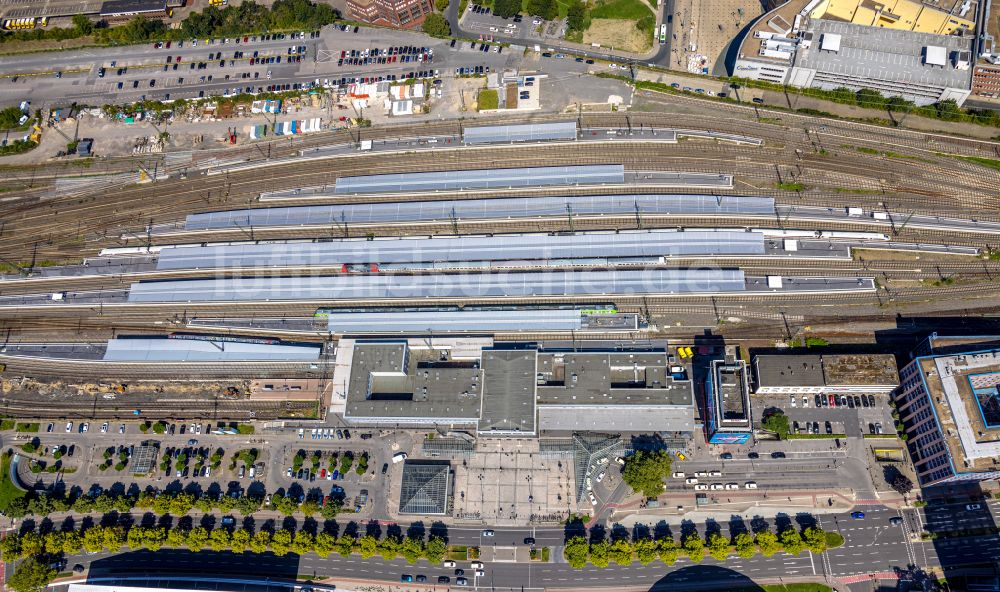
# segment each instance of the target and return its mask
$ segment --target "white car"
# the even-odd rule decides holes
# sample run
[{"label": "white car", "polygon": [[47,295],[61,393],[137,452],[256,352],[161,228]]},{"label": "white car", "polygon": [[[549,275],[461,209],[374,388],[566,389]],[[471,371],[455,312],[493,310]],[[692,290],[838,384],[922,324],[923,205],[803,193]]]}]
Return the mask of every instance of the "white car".
[{"label": "white car", "polygon": [[685,478],[686,474],[683,472],[674,472],[672,475],[673,478],[679,478],[677,479]]},{"label": "white car", "polygon": [[606,475],[606,471],[602,471],[596,478],[596,480],[598,483],[602,482]]},{"label": "white car", "polygon": [[688,477],[690,478],[686,478],[685,482],[688,484],[697,484],[699,481],[697,477]]},{"label": "white car", "polygon": [[709,474],[710,476],[717,477],[722,475],[722,472],[718,470],[713,470],[709,472]]},{"label": "white car", "polygon": [[442,563],[442,566],[446,568],[452,568],[456,567],[456,562],[451,560],[447,560]]},{"label": "white car", "polygon": [[89,429],[89,422],[86,422],[81,425],[80,432],[82,433],[86,433]]},{"label": "white car", "polygon": [[609,68],[613,69],[617,69],[618,67],[618,65],[614,63],[610,63],[609,66]]},{"label": "white car", "polygon": [[714,483],[709,486],[710,490],[721,490],[723,489],[723,485],[719,483]]},{"label": "white car", "polygon": [[745,488],[748,489],[757,489],[758,487],[756,482],[752,481],[749,481],[745,483]]},{"label": "white car", "polygon": [[703,477],[708,476],[708,472],[703,471],[699,471],[694,473],[695,477]]},{"label": "white car", "polygon": [[695,491],[703,491],[708,489],[708,485],[704,484],[698,484],[694,486]]},{"label": "white car", "polygon": [[806,408],[809,406],[808,397],[804,396],[802,398],[802,405],[805,409]]},{"label": "white car", "polygon": [[101,433],[107,433],[108,431],[109,426],[108,422],[104,422],[101,427]]},{"label": "white car", "polygon": [[470,567],[473,569],[484,569],[484,565],[483,563],[478,561],[475,561],[471,563]]},{"label": "white car", "polygon": [[538,18],[536,18],[531,22],[535,25],[540,25],[542,22],[542,20]]},{"label": "white car", "polygon": [[797,405],[797,401],[795,396],[791,394],[790,399],[790,404],[792,407],[796,407]]},{"label": "white car", "polygon": [[68,421],[65,427],[65,431],[68,433],[71,432],[73,427],[73,423]]},{"label": "white car", "polygon": [[476,577],[484,577],[485,575],[485,574],[484,570],[476,570],[475,573]]},{"label": "white car", "polygon": [[597,500],[593,492],[591,490],[588,494],[589,499],[592,506],[596,506],[597,504]]},{"label": "white car", "polygon": [[739,484],[735,483],[728,483],[724,486],[726,490],[737,490],[740,488]]}]

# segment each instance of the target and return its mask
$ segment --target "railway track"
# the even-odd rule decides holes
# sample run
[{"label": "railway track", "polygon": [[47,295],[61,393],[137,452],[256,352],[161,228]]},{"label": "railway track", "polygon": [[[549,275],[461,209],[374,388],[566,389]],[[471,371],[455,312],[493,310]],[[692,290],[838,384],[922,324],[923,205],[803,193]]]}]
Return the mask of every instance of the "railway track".
[{"label": "railway track", "polygon": [[0,398],[0,411],[8,417],[16,417],[20,420],[61,420],[65,421],[96,420],[134,420],[138,409],[141,413],[138,417],[149,419],[180,420],[270,420],[295,417],[301,418],[314,416],[317,409],[316,401],[270,401],[217,399],[205,402],[198,400],[173,401],[152,397],[131,397],[109,400],[96,396],[79,401],[63,396],[54,398],[36,397],[32,400],[9,397]]}]

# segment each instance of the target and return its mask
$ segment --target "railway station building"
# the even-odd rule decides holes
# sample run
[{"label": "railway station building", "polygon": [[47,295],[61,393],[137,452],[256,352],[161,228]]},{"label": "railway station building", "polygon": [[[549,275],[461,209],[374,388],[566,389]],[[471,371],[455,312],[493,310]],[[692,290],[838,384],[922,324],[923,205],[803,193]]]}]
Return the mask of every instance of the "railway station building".
[{"label": "railway station building", "polygon": [[908,436],[907,445],[921,486],[949,483],[1000,479],[1000,349],[980,349],[972,345],[963,352],[919,355],[902,369],[900,386],[893,395],[899,415],[899,420]]},{"label": "railway station building", "polygon": [[[685,368],[670,365],[664,349],[626,351],[588,350],[546,350],[533,343],[517,343],[455,350],[423,343],[419,340],[401,341],[359,341],[349,345],[351,352],[338,353],[338,360],[350,360],[350,367],[341,374],[346,382],[344,420],[359,426],[420,426],[472,431],[487,437],[534,437],[541,434],[565,436],[575,432],[656,432],[672,439],[691,439],[695,428],[693,388]],[[341,380],[334,376],[335,390]]]}]

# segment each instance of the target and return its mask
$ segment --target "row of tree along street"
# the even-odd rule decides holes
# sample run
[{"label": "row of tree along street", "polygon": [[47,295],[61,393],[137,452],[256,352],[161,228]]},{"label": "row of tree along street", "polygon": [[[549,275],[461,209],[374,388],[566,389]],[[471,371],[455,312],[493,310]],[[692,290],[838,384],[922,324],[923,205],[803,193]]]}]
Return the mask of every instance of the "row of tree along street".
[{"label": "row of tree along street", "polygon": [[645,566],[658,559],[669,566],[683,556],[696,563],[701,561],[708,555],[720,561],[727,559],[732,553],[742,558],[750,558],[759,553],[767,558],[781,551],[796,556],[805,550],[820,553],[843,544],[843,538],[837,533],[828,533],[816,526],[810,526],[801,531],[790,525],[776,533],[767,528],[753,532],[739,532],[731,538],[715,532],[704,538],[697,532],[693,530],[682,535],[680,544],[669,534],[656,538],[648,536],[638,537],[634,540],[627,537],[617,537],[610,541],[603,538],[588,541],[583,535],[570,537],[564,548],[564,557],[573,568],[582,568],[589,563],[602,569],[610,564],[628,565],[637,560]]}]

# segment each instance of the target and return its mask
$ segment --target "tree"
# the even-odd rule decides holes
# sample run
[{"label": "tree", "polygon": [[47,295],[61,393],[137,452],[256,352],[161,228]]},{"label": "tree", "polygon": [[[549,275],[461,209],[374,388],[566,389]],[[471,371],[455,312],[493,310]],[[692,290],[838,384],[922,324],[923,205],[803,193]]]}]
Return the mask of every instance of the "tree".
[{"label": "tree", "polygon": [[827,545],[826,534],[824,530],[817,526],[810,526],[803,531],[802,538],[806,547],[814,553],[821,553],[827,550]]},{"label": "tree", "polygon": [[911,480],[894,467],[892,467],[893,470],[889,473],[887,481],[893,489],[902,495],[907,495],[913,490],[913,484]]},{"label": "tree", "polygon": [[249,546],[250,550],[254,553],[260,554],[266,552],[271,540],[270,532],[263,530],[259,530],[250,541]]},{"label": "tree", "polygon": [[300,530],[295,533],[291,548],[296,554],[303,555],[314,550],[315,546],[315,540],[312,534],[305,530]]},{"label": "tree", "polygon": [[408,535],[403,541],[399,552],[408,563],[413,564],[423,555],[423,543],[422,539]]},{"label": "tree", "polygon": [[217,528],[212,531],[210,535],[210,546],[213,551],[221,551],[229,547],[231,543],[231,536],[228,530],[221,528]]},{"label": "tree", "polygon": [[667,565],[673,565],[677,560],[679,555],[679,551],[677,543],[672,537],[668,536],[657,541],[657,552],[662,562]]},{"label": "tree", "polygon": [[0,128],[11,128],[17,126],[20,118],[22,116],[22,112],[16,105],[0,110]]},{"label": "tree", "polygon": [[734,538],[735,551],[738,556],[745,559],[749,559],[755,555],[757,551],[754,538],[749,532],[739,532]]},{"label": "tree", "polygon": [[57,574],[56,570],[49,568],[47,564],[40,562],[36,557],[30,557],[20,563],[10,577],[7,583],[10,588],[16,592],[42,592]]},{"label": "tree", "polygon": [[431,536],[425,545],[424,554],[427,559],[432,563],[440,563],[444,558],[447,552],[447,545],[444,539],[439,536]]},{"label": "tree", "polygon": [[556,16],[558,9],[555,0],[528,0],[527,6],[527,10],[530,14],[541,17],[546,20],[551,20]]},{"label": "tree", "polygon": [[435,0],[435,9],[439,12],[445,12],[450,4],[449,0]]},{"label": "tree", "polygon": [[776,434],[779,440],[787,439],[790,430],[788,417],[785,414],[778,410],[771,409],[769,414],[766,410],[762,423],[763,429],[770,431]]},{"label": "tree", "polygon": [[586,26],[586,4],[580,0],[577,0],[568,6],[567,17],[567,21],[568,29],[575,31],[583,31]]},{"label": "tree", "polygon": [[610,560],[621,566],[625,566],[632,563],[634,549],[632,543],[627,539],[623,538],[615,541],[611,544],[609,554]]},{"label": "tree", "polygon": [[282,529],[275,532],[271,538],[270,547],[273,553],[278,556],[284,556],[289,552],[292,541],[292,534],[288,530]]},{"label": "tree", "polygon": [[649,538],[639,538],[634,544],[636,556],[639,562],[643,565],[648,565],[654,561],[657,557],[657,545],[655,541]]},{"label": "tree", "polygon": [[724,536],[719,533],[712,533],[707,538],[707,545],[708,553],[714,558],[719,561],[724,561],[728,556],[730,552],[730,547],[729,542]]},{"label": "tree", "polygon": [[563,553],[564,557],[569,565],[575,569],[579,569],[585,566],[588,560],[589,546],[586,540],[583,536],[574,536],[564,544]]},{"label": "tree", "polygon": [[22,557],[22,551],[20,542],[20,538],[14,531],[2,539],[0,539],[0,554],[6,562],[11,562]]},{"label": "tree", "polygon": [[93,29],[93,24],[87,16],[81,14],[77,14],[72,17],[72,26],[79,36],[85,36],[90,34]]},{"label": "tree", "polygon": [[196,527],[187,534],[186,543],[188,549],[194,552],[199,552],[207,546],[209,542],[209,532],[203,527]]},{"label": "tree", "polygon": [[664,479],[670,475],[671,467],[671,459],[668,453],[664,451],[639,451],[627,458],[623,473],[623,479],[633,490],[642,494],[648,498],[655,498],[664,491]]},{"label": "tree", "polygon": [[103,529],[100,527],[92,527],[84,532],[83,541],[83,547],[86,552],[91,553],[96,553],[103,550]]},{"label": "tree", "polygon": [[521,4],[520,0],[494,0],[494,4],[493,13],[503,18],[509,18],[519,13],[521,9]]},{"label": "tree", "polygon": [[431,13],[426,16],[422,26],[423,32],[434,37],[448,37],[451,33],[450,25],[447,20],[443,15],[436,13]]},{"label": "tree", "polygon": [[332,554],[337,548],[337,541],[334,536],[326,532],[320,532],[316,537],[314,547],[316,554],[323,558],[325,558]]},{"label": "tree", "polygon": [[870,108],[883,110],[886,109],[887,103],[887,99],[878,91],[873,89],[863,88],[856,93],[856,100],[859,106]]},{"label": "tree", "polygon": [[77,531],[67,531],[63,537],[63,547],[62,552],[69,555],[76,554],[80,552],[83,547],[83,536]]},{"label": "tree", "polygon": [[697,532],[689,532],[684,538],[682,548],[690,560],[694,563],[699,563],[704,559],[705,553],[705,547],[704,542]]},{"label": "tree", "polygon": [[397,537],[392,535],[388,535],[378,543],[378,550],[381,557],[387,561],[396,558],[399,552],[402,541]]},{"label": "tree", "polygon": [[[377,554],[378,546],[378,541],[373,535],[364,535],[359,541],[359,553],[363,559],[368,559],[373,557]],[[317,537],[317,551],[318,553],[319,541]]]},{"label": "tree", "polygon": [[176,528],[168,531],[166,542],[167,546],[177,548],[184,546],[187,538],[185,531]]},{"label": "tree", "polygon": [[233,552],[238,554],[243,553],[246,551],[250,544],[251,536],[248,530],[241,528],[234,531],[231,538],[231,548]]},{"label": "tree", "polygon": [[356,541],[356,536],[345,534],[340,536],[336,543],[336,551],[341,557],[348,558],[352,554]]},{"label": "tree", "polygon": [[797,555],[801,553],[804,548],[803,539],[793,526],[788,526],[780,532],[778,538],[786,553],[793,555]]},{"label": "tree", "polygon": [[961,110],[956,102],[952,99],[948,99],[948,100],[936,103],[934,106],[939,118],[946,121],[956,121],[960,119],[962,114]]},{"label": "tree", "polygon": [[610,560],[610,544],[605,540],[594,542],[590,545],[590,561],[595,567],[602,568],[608,567]]}]

